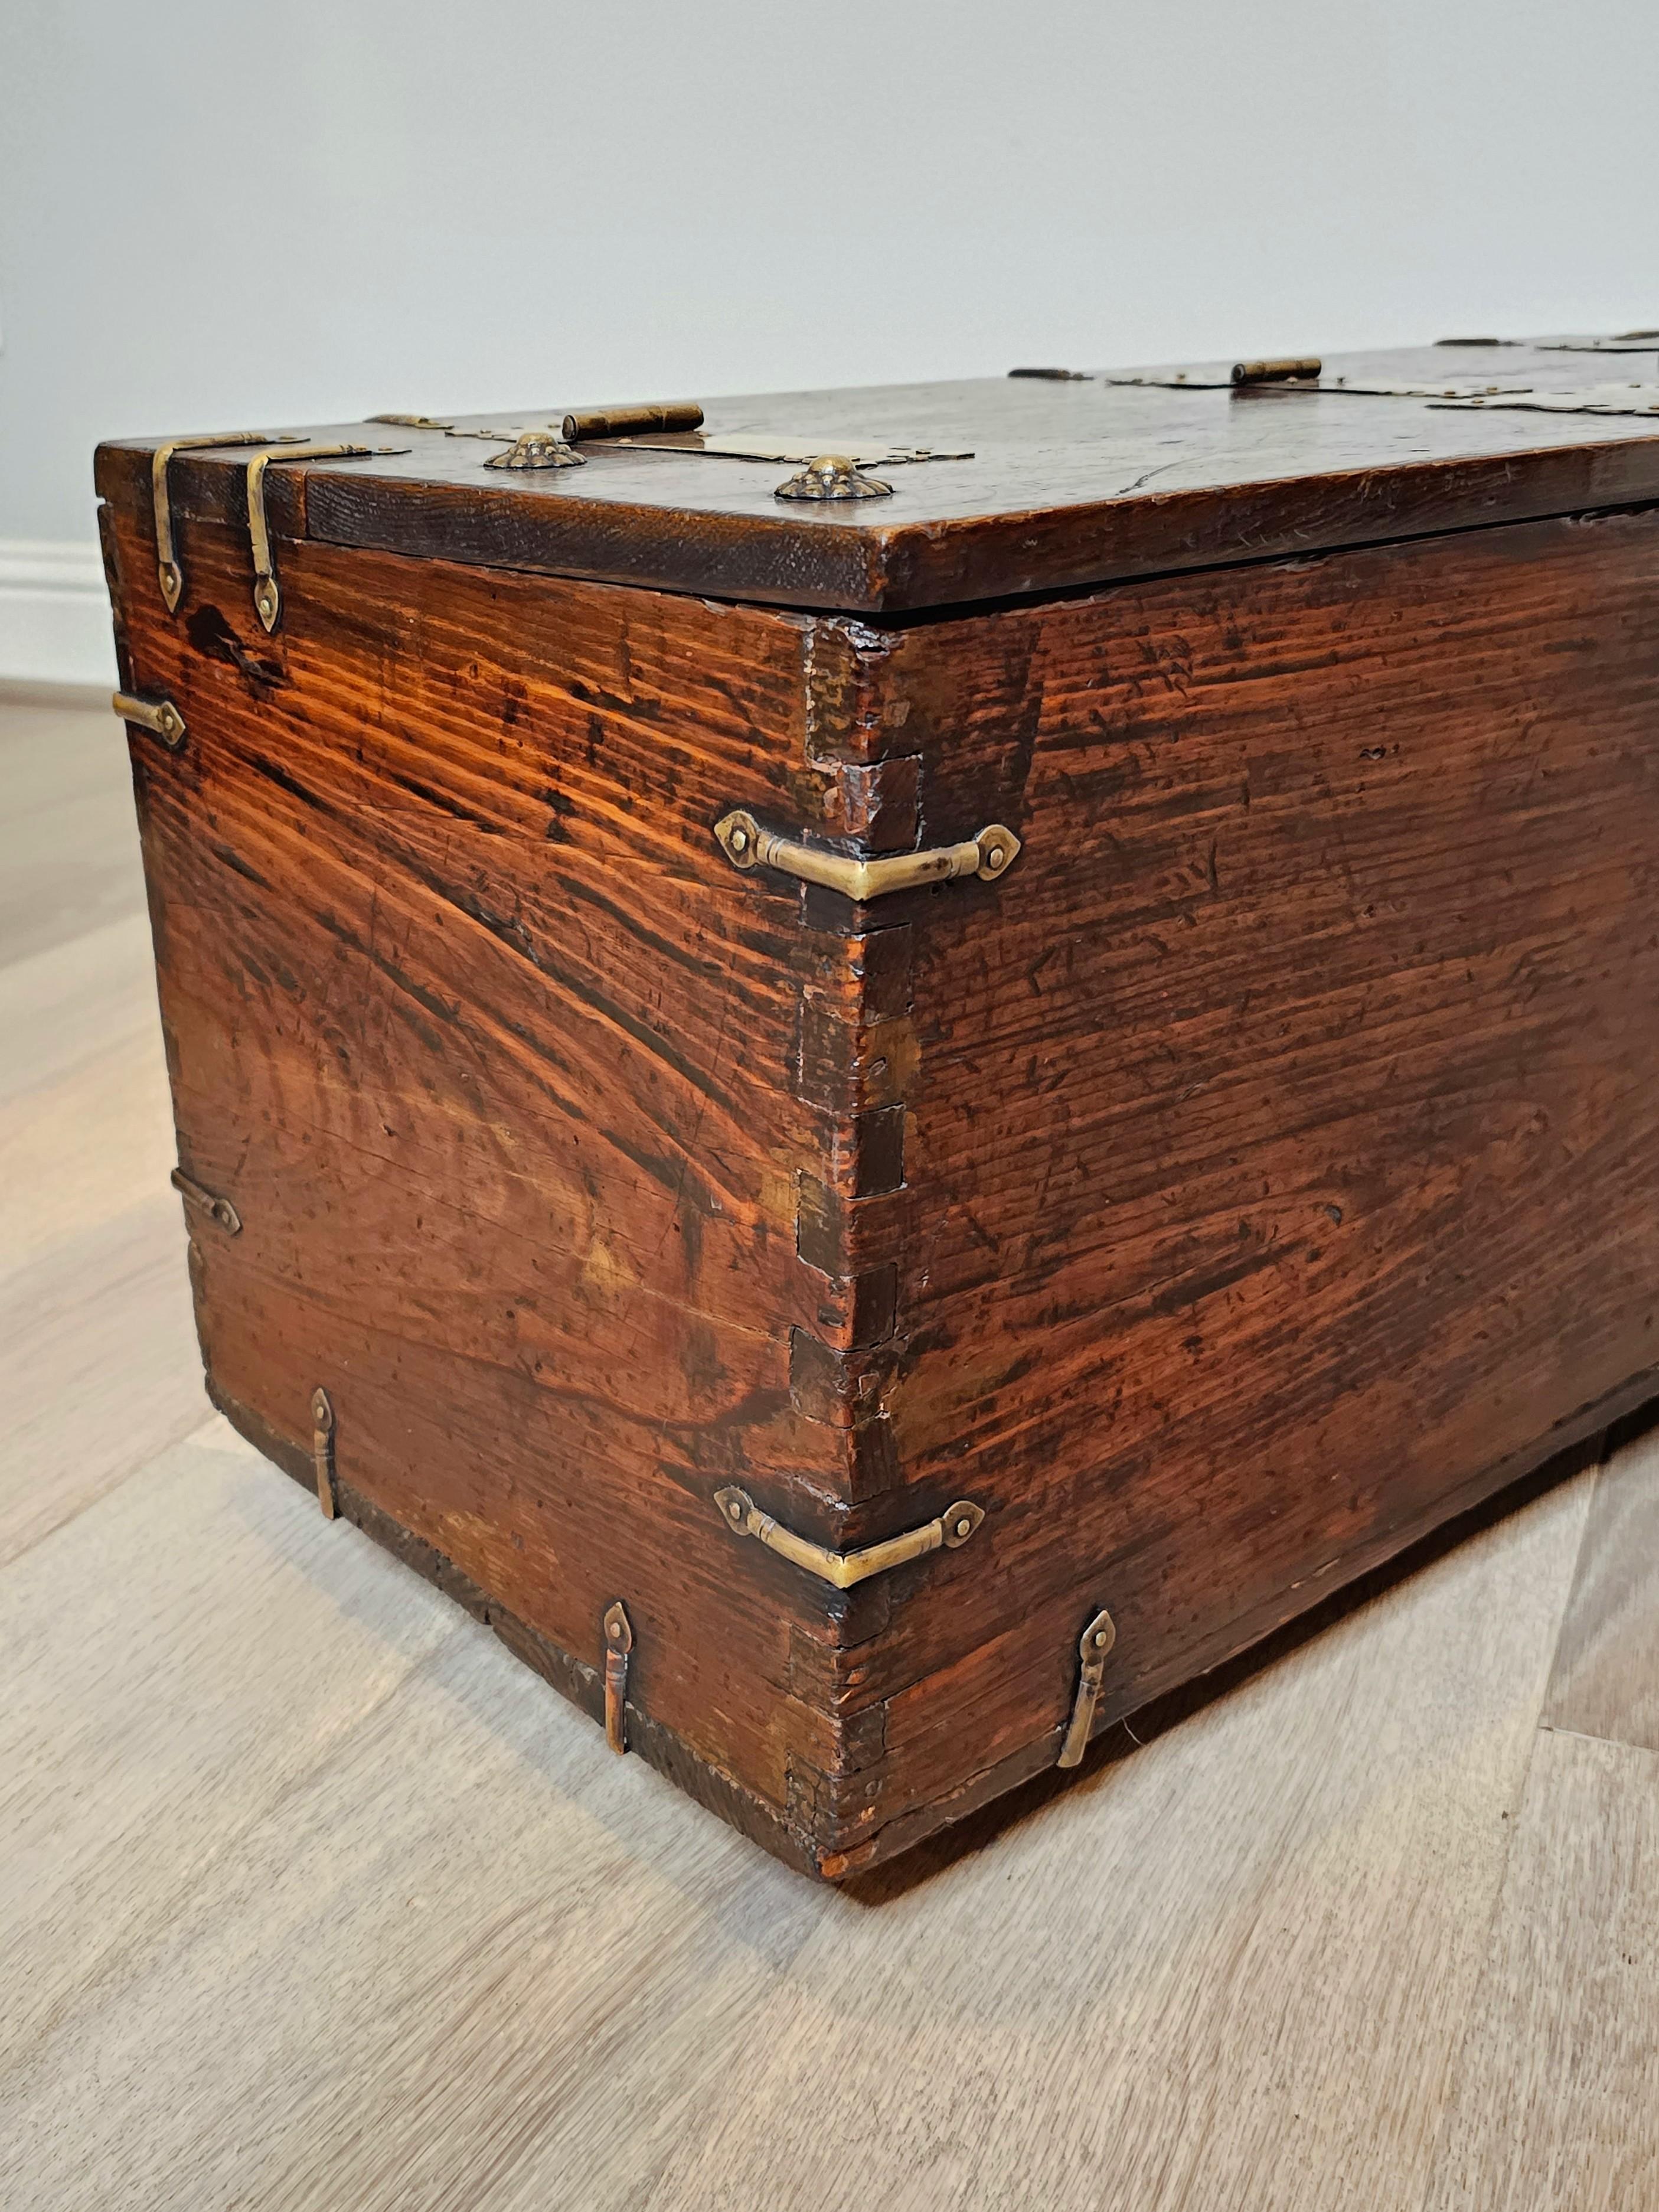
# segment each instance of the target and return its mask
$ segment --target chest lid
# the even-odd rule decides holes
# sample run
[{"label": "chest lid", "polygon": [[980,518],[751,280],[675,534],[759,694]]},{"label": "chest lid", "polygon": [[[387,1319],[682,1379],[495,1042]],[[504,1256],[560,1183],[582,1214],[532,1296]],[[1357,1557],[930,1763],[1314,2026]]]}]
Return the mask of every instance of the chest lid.
[{"label": "chest lid", "polygon": [[877,617],[1078,588],[1140,574],[1258,559],[1659,499],[1659,332],[1611,337],[1447,341],[1435,346],[1334,358],[1098,371],[1018,368],[1004,378],[608,408],[536,407],[465,417],[388,411],[356,424],[111,441],[98,454],[100,495],[153,515],[162,593],[175,606],[182,590],[180,525],[198,514],[248,529],[257,611],[268,629],[281,621],[278,545],[298,537],[407,555]]}]

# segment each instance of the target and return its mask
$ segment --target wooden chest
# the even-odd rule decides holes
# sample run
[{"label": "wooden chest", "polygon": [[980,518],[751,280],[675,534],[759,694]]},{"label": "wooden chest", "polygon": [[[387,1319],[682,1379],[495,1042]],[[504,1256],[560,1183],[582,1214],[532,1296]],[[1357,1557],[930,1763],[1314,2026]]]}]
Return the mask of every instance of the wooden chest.
[{"label": "wooden chest", "polygon": [[209,1392],[238,1428],[321,1499],[450,1590],[630,1749],[802,1869],[835,1879],[871,1865],[1083,1747],[1092,1732],[1238,1650],[1438,1522],[1659,1389],[1659,428],[1653,340],[1438,346],[1334,363],[986,380],[625,412],[484,417],[105,445],[98,471]]}]

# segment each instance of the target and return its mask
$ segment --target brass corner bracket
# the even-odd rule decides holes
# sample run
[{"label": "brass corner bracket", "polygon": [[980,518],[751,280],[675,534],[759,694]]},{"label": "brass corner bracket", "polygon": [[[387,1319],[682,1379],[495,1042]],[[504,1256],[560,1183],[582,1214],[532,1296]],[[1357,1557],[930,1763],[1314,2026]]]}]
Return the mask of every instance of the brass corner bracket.
[{"label": "brass corner bracket", "polygon": [[873,1576],[942,1548],[956,1548],[967,1542],[985,1519],[984,1510],[969,1501],[957,1501],[926,1525],[854,1552],[836,1553],[787,1529],[757,1508],[745,1490],[729,1486],[714,1492],[715,1505],[733,1534],[753,1537],[769,1549],[836,1589],[848,1589]]},{"label": "brass corner bracket", "polygon": [[1021,851],[1021,841],[1001,824],[989,824],[972,838],[955,845],[868,858],[855,857],[812,848],[764,829],[747,810],[734,810],[714,825],[714,836],[734,866],[745,872],[761,865],[835,890],[860,902],[902,890],[971,877],[992,882],[1006,873]]},{"label": "brass corner bracket", "polygon": [[1102,1685],[1106,1659],[1115,1641],[1115,1627],[1108,1611],[1102,1607],[1084,1628],[1079,1643],[1079,1675],[1069,1721],[1056,1764],[1060,1768],[1076,1767],[1081,1761],[1087,1746]]}]

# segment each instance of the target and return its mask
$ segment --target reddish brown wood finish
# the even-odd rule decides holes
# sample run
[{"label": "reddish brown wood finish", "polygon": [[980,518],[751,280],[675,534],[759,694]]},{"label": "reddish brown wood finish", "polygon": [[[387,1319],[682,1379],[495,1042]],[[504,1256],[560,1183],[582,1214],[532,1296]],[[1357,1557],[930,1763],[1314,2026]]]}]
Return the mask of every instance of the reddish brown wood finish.
[{"label": "reddish brown wood finish", "polygon": [[[143,473],[105,450],[106,538],[126,680],[182,707],[185,749],[132,738],[183,1169],[240,1211],[239,1237],[191,1220],[210,1388],[246,1432],[303,1477],[314,1387],[329,1389],[345,1510],[448,1585],[596,1713],[603,1610],[620,1597],[634,1621],[629,1741],[798,1864],[837,1877],[887,1856],[1054,1758],[1085,1619],[1103,1603],[1118,1624],[1097,1725],[1204,1668],[1653,1388],[1658,944],[1649,907],[1659,826],[1654,515],[1551,521],[1110,587],[1089,597],[891,628],[285,538],[282,629],[259,631],[237,517],[187,513],[184,606],[161,606]],[[775,827],[894,851],[1007,822],[1025,842],[1012,872],[865,906],[728,866],[709,833],[733,804]],[[988,1512],[975,1539],[840,1595],[720,1525],[712,1493],[733,1480],[802,1534],[843,1547],[896,1533],[966,1496]]]},{"label": "reddish brown wood finish", "polygon": [[[1008,379],[707,400],[710,432],[805,440],[818,451],[840,452],[867,440],[971,452],[971,458],[892,468],[890,497],[845,505],[779,501],[774,495],[789,465],[596,445],[584,467],[510,475],[484,466],[502,447],[428,428],[356,423],[305,434],[313,438],[407,449],[380,457],[274,466],[266,490],[281,534],[483,566],[602,579],[778,605],[885,615],[1087,586],[1105,580],[1659,499],[1659,442],[1651,417],[1435,408],[1419,398],[1344,392],[1127,386],[1092,376],[1064,384]],[[1504,380],[1553,391],[1653,374],[1653,356],[1571,354],[1524,346],[1428,347],[1332,357],[1327,375],[1427,386]],[[173,465],[173,502],[184,519],[242,520],[246,453],[181,453]],[[102,449],[99,487],[106,498],[145,501],[149,440]],[[461,421],[495,427],[544,423],[564,406],[541,405]],[[1185,373],[1227,379],[1226,362]]]}]

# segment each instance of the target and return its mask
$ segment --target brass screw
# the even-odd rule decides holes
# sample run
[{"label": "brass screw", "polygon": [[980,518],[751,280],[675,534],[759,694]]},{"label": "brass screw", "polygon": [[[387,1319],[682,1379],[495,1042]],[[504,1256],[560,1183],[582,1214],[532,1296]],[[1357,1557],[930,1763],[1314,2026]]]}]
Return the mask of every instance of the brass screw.
[{"label": "brass screw", "polygon": [[999,844],[993,844],[987,851],[986,857],[988,864],[994,869],[1000,869],[1004,863],[1005,848]]},{"label": "brass screw", "polygon": [[729,1516],[735,1522],[742,1520],[742,1508],[738,1502],[732,1500],[727,1509]]},{"label": "brass screw", "polygon": [[1094,1644],[1097,1647],[1103,1645],[1106,1641],[1105,1631],[1098,1628],[1094,1633],[1092,1639]]},{"label": "brass screw", "polygon": [[954,1533],[959,1537],[964,1538],[971,1532],[971,1523],[968,1517],[964,1516],[957,1519],[954,1525]]},{"label": "brass screw", "polygon": [[729,834],[729,845],[733,854],[740,854],[747,850],[749,843],[748,832],[740,825],[733,828]]},{"label": "brass screw", "polygon": [[608,1634],[611,1640],[620,1640],[621,1633],[621,1623],[613,1621],[610,1626]]}]

